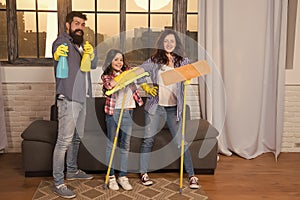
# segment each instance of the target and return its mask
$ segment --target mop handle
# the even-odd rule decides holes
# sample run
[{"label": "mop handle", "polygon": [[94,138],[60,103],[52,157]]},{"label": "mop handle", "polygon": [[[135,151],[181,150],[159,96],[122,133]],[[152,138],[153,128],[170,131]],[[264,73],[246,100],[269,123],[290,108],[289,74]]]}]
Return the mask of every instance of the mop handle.
[{"label": "mop handle", "polygon": [[184,145],[185,129],[186,113],[186,86],[188,81],[187,81],[183,84],[184,86],[184,94],[183,105],[183,109],[182,126],[182,133],[181,148],[181,152],[180,169],[180,187],[179,192],[182,193],[183,179],[183,170],[184,154]]}]

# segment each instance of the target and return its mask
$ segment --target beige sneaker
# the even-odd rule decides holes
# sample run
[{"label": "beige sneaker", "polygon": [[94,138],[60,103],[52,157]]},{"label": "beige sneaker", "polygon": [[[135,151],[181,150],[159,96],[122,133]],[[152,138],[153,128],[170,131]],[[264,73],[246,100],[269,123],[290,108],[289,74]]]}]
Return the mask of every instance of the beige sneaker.
[{"label": "beige sneaker", "polygon": [[122,187],[123,189],[129,191],[127,190],[132,190],[133,188],[129,182],[128,178],[125,176],[120,177],[118,178],[118,182]]},{"label": "beige sneaker", "polygon": [[116,190],[114,191],[119,190],[119,187],[117,181],[116,183],[116,179],[114,175],[110,176],[109,177],[109,184],[108,185],[109,189]]}]

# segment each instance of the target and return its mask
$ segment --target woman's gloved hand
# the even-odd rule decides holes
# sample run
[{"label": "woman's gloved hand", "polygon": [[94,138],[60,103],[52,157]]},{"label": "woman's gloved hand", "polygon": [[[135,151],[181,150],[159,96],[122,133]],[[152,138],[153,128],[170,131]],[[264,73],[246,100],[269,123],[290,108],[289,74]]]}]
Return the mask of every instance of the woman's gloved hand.
[{"label": "woman's gloved hand", "polygon": [[149,94],[154,97],[155,95],[156,97],[157,93],[158,86],[155,86],[151,87],[146,83],[142,83],[144,84],[141,84],[142,89],[148,94]]}]

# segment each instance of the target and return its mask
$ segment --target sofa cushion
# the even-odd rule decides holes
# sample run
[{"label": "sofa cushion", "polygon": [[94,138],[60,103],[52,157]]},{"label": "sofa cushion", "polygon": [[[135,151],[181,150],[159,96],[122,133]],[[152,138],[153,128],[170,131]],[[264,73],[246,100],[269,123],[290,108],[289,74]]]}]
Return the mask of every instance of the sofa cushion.
[{"label": "sofa cushion", "polygon": [[37,120],[33,122],[22,132],[21,136],[24,140],[33,141],[38,141],[45,142],[49,143],[54,144],[56,143],[57,135],[58,124],[57,121],[41,120]]}]

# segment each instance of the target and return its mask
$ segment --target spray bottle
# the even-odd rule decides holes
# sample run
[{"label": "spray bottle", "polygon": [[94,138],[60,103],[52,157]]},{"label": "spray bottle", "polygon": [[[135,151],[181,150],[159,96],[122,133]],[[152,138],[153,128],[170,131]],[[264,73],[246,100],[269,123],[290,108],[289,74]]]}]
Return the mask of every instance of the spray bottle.
[{"label": "spray bottle", "polygon": [[[56,70],[56,77],[59,78],[68,78],[68,66],[67,57],[65,56],[60,56],[59,59],[58,64]],[[67,45],[66,43],[62,44],[66,46]],[[67,54],[66,51],[65,54]]]},{"label": "spray bottle", "polygon": [[[89,54],[85,53],[84,52],[81,62],[80,70],[83,72],[89,72],[91,69],[91,58]],[[90,42],[86,41],[86,45],[87,44]]]}]

